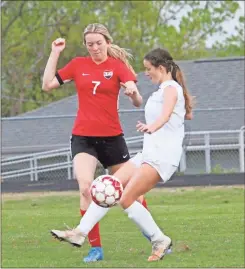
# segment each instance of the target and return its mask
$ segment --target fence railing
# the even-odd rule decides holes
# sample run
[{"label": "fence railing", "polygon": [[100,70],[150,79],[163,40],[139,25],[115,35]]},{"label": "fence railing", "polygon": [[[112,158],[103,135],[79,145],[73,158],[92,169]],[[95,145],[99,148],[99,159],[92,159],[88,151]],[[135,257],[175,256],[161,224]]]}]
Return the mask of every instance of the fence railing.
[{"label": "fence railing", "polygon": [[[229,166],[230,162],[229,152],[234,152],[235,159],[234,163],[236,163],[235,172],[244,172],[244,126],[239,130],[226,131],[190,132],[186,132],[186,138],[184,145],[184,149],[179,168],[179,171],[183,173],[189,170],[195,173],[212,173],[212,169],[216,164],[220,165],[222,162]],[[72,164],[69,147],[61,149],[8,158],[1,161],[1,176],[2,180],[14,178],[16,179],[27,178],[31,181],[36,181],[40,180],[40,175],[60,171],[65,178],[69,180],[74,178]],[[133,144],[138,144],[143,142],[143,136],[125,138],[130,150],[130,148]],[[129,152],[132,156],[142,149],[140,147]],[[193,162],[195,163],[191,168]]]},{"label": "fence railing", "polygon": [[[2,116],[1,121],[20,121],[27,120],[54,119],[58,119],[63,118],[61,119],[70,118],[75,118],[76,116],[76,114],[65,114],[61,115],[53,115],[33,116],[19,116],[7,117],[3,117]],[[245,110],[245,109],[244,105],[243,107],[230,107],[210,108],[203,108],[193,109],[193,111],[194,113],[199,112],[204,112],[213,111],[211,112],[218,111],[238,111]],[[137,113],[146,111],[142,108],[138,109],[119,109],[119,114],[130,113]]]}]

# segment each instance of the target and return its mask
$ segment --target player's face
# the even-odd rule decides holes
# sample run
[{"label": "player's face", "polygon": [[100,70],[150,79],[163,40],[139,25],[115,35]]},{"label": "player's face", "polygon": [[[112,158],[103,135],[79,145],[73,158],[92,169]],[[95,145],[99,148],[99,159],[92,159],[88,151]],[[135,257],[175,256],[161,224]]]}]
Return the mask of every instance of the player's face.
[{"label": "player's face", "polygon": [[144,59],[143,63],[145,67],[146,70],[145,73],[152,81],[155,84],[161,83],[163,76],[163,72],[162,68],[158,67],[154,67],[149,61],[145,60]]},{"label": "player's face", "polygon": [[85,36],[86,47],[90,55],[93,59],[94,61],[98,61],[99,62],[105,60],[107,56],[107,52],[109,44],[103,35],[98,33],[90,33]]}]

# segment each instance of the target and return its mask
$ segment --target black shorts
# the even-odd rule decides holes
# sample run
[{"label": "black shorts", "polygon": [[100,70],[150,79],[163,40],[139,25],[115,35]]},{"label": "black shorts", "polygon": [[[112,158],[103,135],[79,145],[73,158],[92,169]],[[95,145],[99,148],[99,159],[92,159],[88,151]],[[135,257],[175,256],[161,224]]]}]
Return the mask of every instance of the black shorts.
[{"label": "black shorts", "polygon": [[116,165],[128,161],[130,158],[129,152],[123,135],[122,133],[121,135],[109,137],[92,137],[73,135],[71,137],[71,150],[72,160],[76,154],[81,153],[87,153],[97,158],[105,169],[110,166]]}]

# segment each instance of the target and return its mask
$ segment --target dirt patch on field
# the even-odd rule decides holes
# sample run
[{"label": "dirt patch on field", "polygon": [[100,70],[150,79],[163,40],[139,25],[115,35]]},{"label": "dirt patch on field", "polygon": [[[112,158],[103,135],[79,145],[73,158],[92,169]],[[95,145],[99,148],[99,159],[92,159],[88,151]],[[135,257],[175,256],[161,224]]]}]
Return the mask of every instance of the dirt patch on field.
[{"label": "dirt patch on field", "polygon": [[205,190],[210,190],[227,189],[245,189],[245,186],[243,185],[222,185],[218,186],[197,186],[183,187],[179,187],[173,188],[175,187],[167,188],[156,188],[150,191],[153,192],[180,192],[184,190],[185,191]]},{"label": "dirt patch on field", "polygon": [[39,198],[51,196],[75,196],[79,197],[79,192],[77,191],[65,191],[63,192],[35,192],[17,193],[2,193],[2,199],[3,201],[8,200],[20,200],[28,198]]},{"label": "dirt patch on field", "polygon": [[[74,196],[78,197],[80,192],[76,191],[65,191],[63,192],[36,192],[16,193],[2,193],[2,199],[3,201],[10,200],[19,200],[33,198],[39,198],[51,196]],[[156,188],[150,191],[153,192],[181,192],[185,191],[206,190],[230,189],[245,189],[245,185],[237,185],[233,186],[207,186],[187,187],[167,188]]]}]

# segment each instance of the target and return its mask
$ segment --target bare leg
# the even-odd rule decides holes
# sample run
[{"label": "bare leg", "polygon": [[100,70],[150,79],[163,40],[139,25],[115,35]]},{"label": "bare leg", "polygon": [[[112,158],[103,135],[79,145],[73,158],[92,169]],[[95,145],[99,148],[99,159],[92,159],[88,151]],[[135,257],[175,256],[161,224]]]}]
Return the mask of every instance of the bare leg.
[{"label": "bare leg", "polygon": [[93,180],[97,164],[97,159],[93,156],[86,153],[79,153],[74,157],[73,162],[75,176],[78,182],[80,194],[80,209],[83,210],[87,210],[88,207],[91,202],[90,187]]},{"label": "bare leg", "polygon": [[149,191],[157,184],[160,179],[160,177],[158,173],[153,167],[145,163],[141,165],[136,174],[135,172],[125,188],[122,195],[120,202],[121,205],[124,209],[129,207],[133,202],[137,200],[139,196],[143,195]]}]

